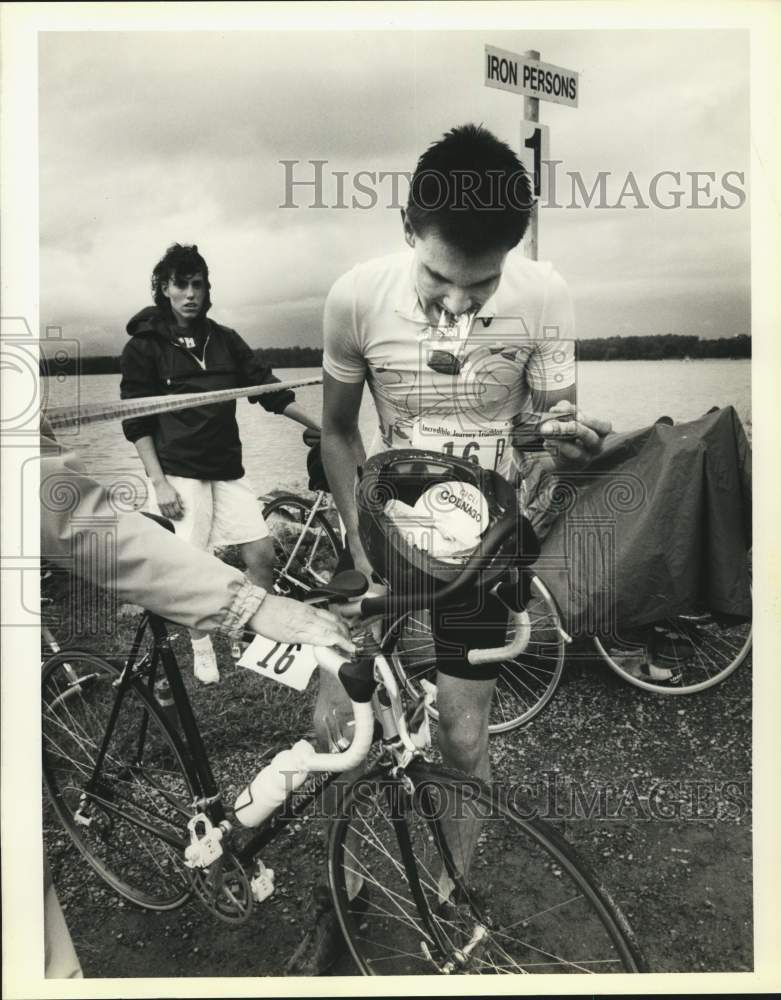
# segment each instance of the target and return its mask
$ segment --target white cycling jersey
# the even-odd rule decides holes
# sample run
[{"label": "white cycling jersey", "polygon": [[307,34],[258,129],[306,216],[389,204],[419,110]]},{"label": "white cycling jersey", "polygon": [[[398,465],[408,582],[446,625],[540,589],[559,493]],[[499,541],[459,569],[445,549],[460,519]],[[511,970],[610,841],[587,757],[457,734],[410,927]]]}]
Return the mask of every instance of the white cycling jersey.
[{"label": "white cycling jersey", "polygon": [[518,249],[508,255],[497,291],[479,311],[451,327],[432,326],[420,305],[413,282],[411,249],[361,264],[338,279],[330,291],[325,308],[323,369],[338,381],[353,383],[367,381],[377,409],[380,431],[368,450],[370,455],[388,448],[420,447],[468,458],[511,479],[522,467],[510,441],[513,425],[525,414],[533,414],[535,392],[569,388],[575,384],[574,324],[571,300],[565,283],[550,263],[527,260]]}]

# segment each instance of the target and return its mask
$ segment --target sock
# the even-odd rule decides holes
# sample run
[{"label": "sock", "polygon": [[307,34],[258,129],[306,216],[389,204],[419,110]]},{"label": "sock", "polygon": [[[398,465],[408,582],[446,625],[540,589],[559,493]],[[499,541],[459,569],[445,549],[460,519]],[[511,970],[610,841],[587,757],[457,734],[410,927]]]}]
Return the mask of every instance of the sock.
[{"label": "sock", "polygon": [[220,676],[215,654],[209,635],[197,639],[191,639],[193,650],[193,665],[195,678],[205,685],[219,683]]},{"label": "sock", "polygon": [[455,888],[455,884],[444,869],[439,878],[437,887],[438,901],[444,903],[450,900]]}]

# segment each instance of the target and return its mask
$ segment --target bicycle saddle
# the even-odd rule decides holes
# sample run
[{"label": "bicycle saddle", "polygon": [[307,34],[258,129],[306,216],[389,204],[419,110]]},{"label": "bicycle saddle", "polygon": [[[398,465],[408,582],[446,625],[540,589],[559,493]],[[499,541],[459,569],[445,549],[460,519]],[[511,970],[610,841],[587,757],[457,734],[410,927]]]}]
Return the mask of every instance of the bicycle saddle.
[{"label": "bicycle saddle", "polygon": [[333,598],[345,600],[349,600],[359,597],[368,590],[369,584],[365,576],[357,570],[345,570],[333,577],[330,582],[309,592],[306,597],[307,601],[324,598]]}]

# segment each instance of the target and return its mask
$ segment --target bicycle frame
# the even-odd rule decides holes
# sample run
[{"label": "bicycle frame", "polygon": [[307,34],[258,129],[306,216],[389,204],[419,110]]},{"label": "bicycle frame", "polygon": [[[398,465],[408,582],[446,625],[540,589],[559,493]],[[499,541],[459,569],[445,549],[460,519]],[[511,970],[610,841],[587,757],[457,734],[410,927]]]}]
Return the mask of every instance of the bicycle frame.
[{"label": "bicycle frame", "polygon": [[[151,664],[147,680],[148,693],[152,696],[159,662],[163,663],[163,669],[178,707],[180,722],[185,742],[183,747],[177,732],[171,734],[178,744],[177,749],[193,786],[201,793],[189,807],[196,810],[207,805],[215,805],[219,823],[224,817],[216,784],[187,694],[172,651],[167,630],[161,619],[145,611],[137,629],[130,654],[115,684],[117,692],[103,739],[98,752],[92,775],[84,787],[79,812],[88,799],[95,799],[106,811],[121,814],[125,820],[164,840],[173,847],[184,850],[187,842],[183,837],[176,837],[158,829],[142,818],[124,813],[121,807],[99,795],[102,767],[106,757],[126,692],[134,685],[141,685],[141,675],[136,659],[145,630],[151,628],[154,639]],[[136,746],[136,765],[141,766],[148,727],[149,715],[145,714],[141,721]],[[181,804],[159,787],[155,786],[173,807],[187,815]]]},{"label": "bicycle frame", "polygon": [[[240,866],[248,895],[239,897],[233,917],[225,916],[209,903],[208,874],[219,857],[193,865],[191,889],[209,911],[231,923],[240,923],[252,914],[256,880],[249,881],[249,869],[255,861],[260,863],[257,879],[264,872],[260,853],[321,801],[343,769],[316,771],[254,830],[248,830],[249,837],[235,837],[205,749],[164,621],[145,612],[137,628],[129,656],[113,683],[116,694],[108,707],[110,717],[102,736],[93,770],[83,788],[77,812],[89,823],[89,801],[165,844],[188,865],[186,852],[193,842],[189,832],[199,812],[223,832],[222,849],[229,872]],[[460,870],[448,843],[441,805],[434,791],[416,779],[416,765],[428,760],[427,751],[430,744],[424,700],[411,706],[402,699],[402,688],[391,665],[380,651],[363,661],[372,671],[376,685],[370,702],[357,717],[354,744],[362,744],[361,761],[366,759],[367,747],[360,734],[369,719],[382,725],[382,753],[369,772],[387,801],[389,817],[400,860],[399,878],[404,880],[417,910],[422,936],[420,948],[440,972],[459,971],[467,966],[472,952],[489,931],[484,918],[472,903],[465,943],[457,946],[449,939],[417,861],[411,819],[417,814],[437,850],[444,876],[448,876],[455,898],[467,898],[467,870]],[[154,698],[155,681],[162,675],[168,680],[177,714],[176,728],[168,728],[181,766],[195,794],[192,801],[167,791],[152,769],[145,768],[144,749],[152,713],[148,707],[141,712],[138,732],[132,734],[132,754],[125,758],[124,776],[138,776],[164,798],[175,811],[173,828],[156,825],[154,811],[124,810],[122,799],[113,800],[110,772],[102,785],[101,777],[125,696],[134,689]],[[139,658],[143,637],[151,631],[152,649]],[[339,765],[351,754],[320,755],[320,761],[329,756]],[[352,780],[345,789],[345,796],[355,796]],[[221,862],[215,866],[215,879],[223,878]],[[333,672],[333,663],[325,665],[318,654],[321,667]],[[332,649],[331,656],[343,661]]]},{"label": "bicycle frame", "polygon": [[[185,811],[170,795],[165,798],[188,819],[198,812],[207,810],[215,826],[226,820],[226,811],[188,695],[171,646],[171,639],[163,620],[145,611],[137,628],[129,656],[115,684],[116,695],[91,776],[84,786],[80,811],[89,799],[98,802],[105,811],[121,814],[126,821],[165,841],[172,847],[183,852],[188,843],[185,835],[177,837],[157,828],[141,817],[123,812],[122,807],[100,795],[101,773],[125,695],[135,685],[142,685],[153,698],[160,663],[170,687],[181,732],[173,731],[172,735],[189,778],[198,794]],[[241,864],[249,864],[261,849],[278,836],[280,832],[303,815],[324,793],[337,775],[324,772],[313,776],[313,786],[310,790],[300,789],[295,807],[289,809],[292,795],[235,854]],[[144,660],[138,661],[137,656],[146,629],[151,629],[153,637],[151,660],[146,671]],[[148,721],[147,715],[141,720],[136,747],[136,762],[142,761]],[[154,786],[164,795],[164,789]]]},{"label": "bicycle frame", "polygon": [[[316,494],[308,515],[302,526],[295,544],[285,563],[279,570],[277,576],[289,582],[295,586],[301,586],[301,582],[289,574],[289,567],[293,565],[299,550],[303,543],[307,533],[315,521],[316,515],[330,509],[331,505],[330,497],[327,492],[320,490]],[[314,543],[307,557],[307,569],[317,578],[312,566],[315,557],[320,543],[319,537]]]},{"label": "bicycle frame", "polygon": [[[116,693],[91,775],[82,790],[75,822],[92,822],[84,807],[90,799],[180,852],[185,865],[204,874],[222,855],[243,867],[256,858],[260,850],[320,799],[337,775],[363,765],[375,740],[377,721],[382,728],[385,757],[379,770],[391,799],[392,822],[411,890],[431,943],[447,969],[462,960],[449,946],[437,925],[418,875],[407,822],[408,811],[416,805],[414,783],[406,772],[412,763],[422,758],[430,745],[425,696],[419,696],[408,719],[399,679],[377,644],[376,652],[350,659],[330,647],[314,647],[318,666],[340,680],[351,702],[355,727],[351,744],[344,752],[319,753],[304,741],[300,767],[311,775],[301,791],[289,794],[279,806],[263,818],[258,830],[232,852],[232,823],[228,822],[221,792],[214,777],[164,620],[146,612],[139,622],[129,656],[113,685]],[[101,772],[111,744],[124,697],[133,688],[144,690],[144,698],[155,704],[155,684],[160,667],[169,685],[177,715],[176,723],[165,727],[194,795],[192,803],[173,796],[144,769],[144,752],[151,712],[144,710],[137,735],[133,734],[133,756],[125,766],[127,774],[139,773],[187,822],[187,833],[157,829],[149,812],[128,816],[109,793],[102,795]],[[353,599],[344,613],[363,617],[368,631],[390,614],[403,610],[404,599],[392,595]],[[438,848],[445,872],[457,890],[463,892],[465,887],[447,843],[441,819],[427,812],[423,817]],[[459,580],[443,588],[450,598],[471,584],[479,562],[476,556]],[[507,517],[493,528],[480,547],[497,545],[514,526]],[[138,657],[146,630],[152,631],[151,657]],[[251,913],[251,896],[245,896],[250,906],[239,903],[236,911],[241,920]],[[513,648],[514,638],[508,646],[483,652],[501,657]],[[209,904],[194,881],[193,886],[209,910]],[[427,792],[423,789],[418,803],[426,804]],[[481,931],[479,918],[475,917],[474,934]],[[309,514],[312,519],[322,503],[318,503]],[[323,600],[327,595],[313,595],[313,600]],[[331,596],[341,596],[338,587]],[[413,605],[421,596],[412,596]]]}]

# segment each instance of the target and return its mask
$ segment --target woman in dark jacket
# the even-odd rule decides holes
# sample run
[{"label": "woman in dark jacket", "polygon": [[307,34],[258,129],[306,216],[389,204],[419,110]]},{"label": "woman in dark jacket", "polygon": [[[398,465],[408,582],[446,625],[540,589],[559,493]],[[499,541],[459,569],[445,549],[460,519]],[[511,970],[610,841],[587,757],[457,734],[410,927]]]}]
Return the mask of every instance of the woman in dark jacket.
[{"label": "woman in dark jacket", "polygon": [[[174,521],[177,534],[204,550],[231,544],[238,545],[252,581],[268,589],[272,586],[274,548],[257,503],[256,492],[244,474],[235,400],[125,421],[123,427],[126,438],[134,443],[150,481],[150,508]],[[208,266],[196,246],[172,245],[155,267],[151,279],[155,305],[142,309],[126,326],[130,337],[121,355],[121,395],[122,399],[176,393],[192,393],[278,382],[268,367],[259,362],[238,333],[206,317],[211,305]],[[195,676],[204,683],[216,683],[220,676],[209,636],[192,631]],[[269,411],[285,415],[309,427],[318,427],[299,407],[292,392],[283,390],[250,398]]]}]

